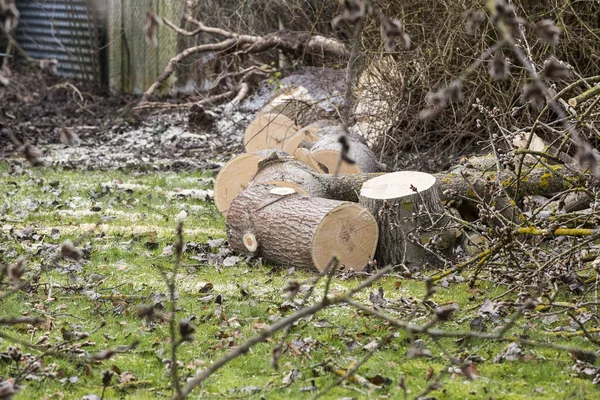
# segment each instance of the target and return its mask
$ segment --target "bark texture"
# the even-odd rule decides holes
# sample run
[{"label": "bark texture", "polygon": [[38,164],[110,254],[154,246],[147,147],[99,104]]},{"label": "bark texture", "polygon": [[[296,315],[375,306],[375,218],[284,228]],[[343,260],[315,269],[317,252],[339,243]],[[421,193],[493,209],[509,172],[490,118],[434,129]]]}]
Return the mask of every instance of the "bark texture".
[{"label": "bark texture", "polygon": [[[315,267],[320,270],[324,269],[332,256],[337,256],[344,267],[360,270],[373,258],[377,242],[377,225],[374,217],[357,204],[307,196],[295,193],[284,196],[272,193],[274,186],[268,185],[254,185],[237,196],[230,206],[227,217],[226,223],[229,242],[232,249],[249,256],[258,256],[277,263],[302,267]],[[345,218],[348,210],[360,217],[349,219]],[[258,245],[253,252],[254,244]]]},{"label": "bark texture", "polygon": [[[383,171],[383,166],[378,162],[377,158],[373,152],[369,147],[363,137],[357,134],[348,134],[349,146],[348,157],[356,163],[353,165],[342,161],[340,168],[340,174],[378,172]],[[310,148],[313,158],[327,167],[330,173],[334,173],[338,167],[339,157],[342,150],[342,146],[339,142],[340,135],[342,134],[342,128],[338,126],[331,126],[320,129],[317,134],[321,138]]]},{"label": "bark texture", "polygon": [[[261,164],[255,178],[255,182],[263,181],[266,176],[296,183],[313,196],[347,201],[358,202],[358,195],[364,182],[375,177],[382,175],[382,173],[369,173],[345,175],[320,174],[299,162],[288,158],[277,158]],[[514,172],[507,170],[502,170],[499,176],[495,171],[481,171],[465,166],[458,166],[448,171],[434,174],[437,180],[441,199],[445,201],[450,200],[486,198],[494,190],[497,181],[513,198],[517,189],[517,177]],[[555,165],[550,170],[542,166],[524,170],[518,188],[518,198],[532,194],[550,195],[583,184],[584,180],[574,167]]]},{"label": "bark texture", "polygon": [[[417,186],[417,191],[407,191],[398,197],[392,198],[378,195],[378,190],[369,190],[369,185],[388,176],[381,176],[365,182],[359,197],[359,203],[371,212],[377,219],[379,230],[379,240],[376,255],[377,265],[404,265],[411,270],[422,270],[432,265],[438,266],[440,262],[432,253],[424,248],[434,237],[439,239],[441,245],[443,240],[455,239],[454,232],[450,232],[446,235],[441,235],[447,223],[437,184],[434,177],[425,173],[402,172],[392,173],[394,180],[402,180],[398,175],[403,175]],[[430,186],[419,181],[425,176],[433,182]],[[418,188],[420,182],[425,188]],[[394,184],[388,179],[387,185]]]}]

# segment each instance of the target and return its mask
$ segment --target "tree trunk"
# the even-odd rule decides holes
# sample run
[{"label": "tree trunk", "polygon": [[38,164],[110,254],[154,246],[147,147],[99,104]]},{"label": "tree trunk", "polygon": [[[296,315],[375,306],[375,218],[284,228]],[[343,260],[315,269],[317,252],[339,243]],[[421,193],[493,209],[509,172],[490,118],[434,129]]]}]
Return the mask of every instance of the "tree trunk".
[{"label": "tree trunk", "polygon": [[379,241],[376,254],[376,260],[379,265],[404,265],[411,270],[422,270],[428,265],[440,265],[439,259],[424,247],[435,245],[431,250],[436,250],[440,247],[448,249],[453,243],[455,238],[455,232],[443,232],[448,221],[440,197],[436,179],[433,175],[419,172],[403,171],[383,175],[366,181],[362,186],[359,197],[359,203],[376,216],[379,228]]},{"label": "tree trunk", "polygon": [[226,222],[229,243],[232,249],[247,255],[261,257],[272,262],[302,267],[315,267],[322,272],[334,256],[339,260],[339,265],[346,269],[362,270],[372,259],[375,253],[378,237],[377,222],[371,214],[358,204],[305,196],[297,193],[293,189],[285,190],[269,185],[255,185],[244,191],[234,199],[230,206]]},{"label": "tree trunk", "polygon": [[[345,175],[320,174],[299,162],[289,158],[279,158],[261,164],[253,182],[281,180],[295,183],[313,196],[348,201],[358,202],[358,195],[364,182],[383,174],[384,173],[368,173]],[[441,200],[477,199],[488,195],[490,185],[498,180],[510,196],[514,196],[516,188],[516,174],[508,170],[503,170],[498,178],[495,171],[479,171],[463,166],[458,166],[449,171],[433,174],[437,179]],[[584,181],[573,168],[556,165],[549,170],[541,166],[524,170],[520,184],[517,198],[531,194],[547,195],[563,191],[573,186],[581,185]]]}]

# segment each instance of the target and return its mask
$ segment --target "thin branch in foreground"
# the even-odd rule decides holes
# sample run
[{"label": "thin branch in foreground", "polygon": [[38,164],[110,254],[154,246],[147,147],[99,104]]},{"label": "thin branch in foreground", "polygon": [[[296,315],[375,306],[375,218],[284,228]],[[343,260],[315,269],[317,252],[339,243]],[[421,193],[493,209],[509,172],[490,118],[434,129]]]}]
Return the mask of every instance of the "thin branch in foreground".
[{"label": "thin branch in foreground", "polygon": [[343,303],[355,294],[371,285],[384,275],[392,270],[393,266],[391,265],[379,271],[379,272],[356,287],[346,292],[345,295],[332,298],[324,296],[323,300],[316,304],[299,310],[295,313],[279,320],[272,325],[216,361],[204,370],[188,381],[186,385],[182,388],[181,393],[173,397],[173,400],[180,400],[186,397],[196,387],[203,383],[209,377],[232,360],[248,352],[254,346],[265,341],[271,337],[276,333],[297,321],[308,316],[313,315],[330,306]]}]

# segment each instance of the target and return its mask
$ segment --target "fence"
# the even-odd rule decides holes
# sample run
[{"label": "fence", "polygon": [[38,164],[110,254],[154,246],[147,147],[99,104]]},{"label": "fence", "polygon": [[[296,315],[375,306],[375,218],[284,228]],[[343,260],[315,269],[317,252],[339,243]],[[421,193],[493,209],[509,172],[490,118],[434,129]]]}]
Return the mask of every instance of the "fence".
[{"label": "fence", "polygon": [[135,93],[141,93],[149,87],[163,70],[168,62],[177,53],[177,35],[170,29],[163,27],[158,30],[158,45],[155,47],[145,42],[144,24],[146,12],[150,10],[160,16],[179,24],[185,1],[155,0],[108,0],[108,37],[109,81],[111,88],[124,92]]}]

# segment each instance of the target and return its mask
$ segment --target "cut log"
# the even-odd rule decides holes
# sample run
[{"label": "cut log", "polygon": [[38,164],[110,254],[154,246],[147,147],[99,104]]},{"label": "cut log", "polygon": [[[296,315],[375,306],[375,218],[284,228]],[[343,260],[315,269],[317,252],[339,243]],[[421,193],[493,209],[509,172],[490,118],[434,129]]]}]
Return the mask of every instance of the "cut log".
[{"label": "cut log", "polygon": [[[328,175],[319,173],[305,163],[301,161],[291,158],[280,158],[276,160],[270,160],[260,164],[252,182],[250,182],[249,187],[261,184],[269,184],[278,186],[291,185],[302,190],[302,192],[307,193],[315,197],[332,199],[333,197],[327,185],[322,179]],[[340,201],[345,199],[336,199]]]},{"label": "cut log", "polygon": [[282,114],[263,113],[259,113],[253,121],[248,126],[245,132],[244,139],[244,145],[246,152],[250,153],[266,149],[276,149],[283,150],[285,141],[293,137],[300,128],[289,118]]},{"label": "cut log", "polygon": [[[261,164],[254,180],[258,183],[267,180],[279,180],[293,182],[313,196],[348,201],[358,202],[358,195],[364,182],[375,177],[383,175],[382,173],[370,173],[343,175],[319,174],[311,168],[298,161],[291,158],[277,158]],[[465,166],[458,166],[449,171],[433,174],[437,180],[441,194],[441,200],[477,199],[486,195],[486,191],[490,184],[496,181],[496,170],[485,172],[472,169]],[[543,195],[557,193],[583,184],[583,179],[573,168],[556,165],[550,171],[542,166],[524,170],[522,180],[519,186],[519,193],[518,198],[531,194],[539,194]],[[500,175],[499,180],[502,186],[510,195],[514,197],[516,175],[509,170],[503,170]]]},{"label": "cut log", "polygon": [[317,162],[312,156],[309,150],[304,148],[297,148],[293,154],[297,160],[301,161],[312,168],[316,171],[322,173],[326,173],[328,172],[327,168],[323,165]]},{"label": "cut log", "polygon": [[359,203],[376,216],[379,228],[379,241],[375,259],[379,265],[404,265],[411,270],[420,270],[425,269],[427,265],[440,264],[439,259],[423,247],[436,238],[436,244],[446,249],[456,240],[455,232],[450,232],[446,235],[442,234],[448,221],[441,201],[435,176],[426,173],[409,171],[403,171],[383,175],[366,181],[362,186]]},{"label": "cut log", "polygon": [[326,110],[320,105],[321,100],[315,99],[306,87],[296,85],[281,87],[277,94],[272,97],[263,108],[260,112],[267,113],[281,114],[290,118],[296,124],[300,126],[305,126],[318,119],[332,119],[333,115],[331,111]]},{"label": "cut log", "polygon": [[262,150],[255,153],[249,153],[241,154],[233,158],[222,167],[216,178],[214,186],[215,197],[215,203],[219,211],[226,217],[227,211],[231,202],[239,193],[245,189],[248,184],[254,177],[258,169],[259,162],[266,159],[274,153],[279,157],[284,157],[289,156],[284,151],[272,150]]},{"label": "cut log", "polygon": [[290,190],[283,193],[272,185],[256,185],[245,190],[233,200],[230,206],[226,222],[229,243],[232,249],[249,256],[261,257],[269,261],[282,264],[303,267],[315,267],[322,272],[334,256],[339,260],[339,265],[345,269],[361,270],[374,258],[378,237],[378,229],[376,220],[370,213],[358,204],[305,196]]},{"label": "cut log", "polygon": [[288,139],[284,144],[283,150],[290,154],[294,154],[295,150],[300,147],[303,142],[310,143],[310,148],[316,142],[318,141],[321,136],[318,132],[323,128],[328,125],[328,121],[321,120],[308,125],[302,128],[295,133],[295,135]]},{"label": "cut log", "polygon": [[327,127],[316,133],[322,137],[311,147],[311,154],[314,159],[327,167],[330,173],[337,173],[343,175],[371,172],[378,172],[383,170],[382,166],[378,161],[375,155],[365,142],[363,138],[356,134],[348,135],[349,143],[349,148],[348,157],[354,161],[354,165],[345,161],[340,162],[340,155],[342,150],[342,146],[339,141],[340,135],[336,133],[342,130],[337,127]]}]

